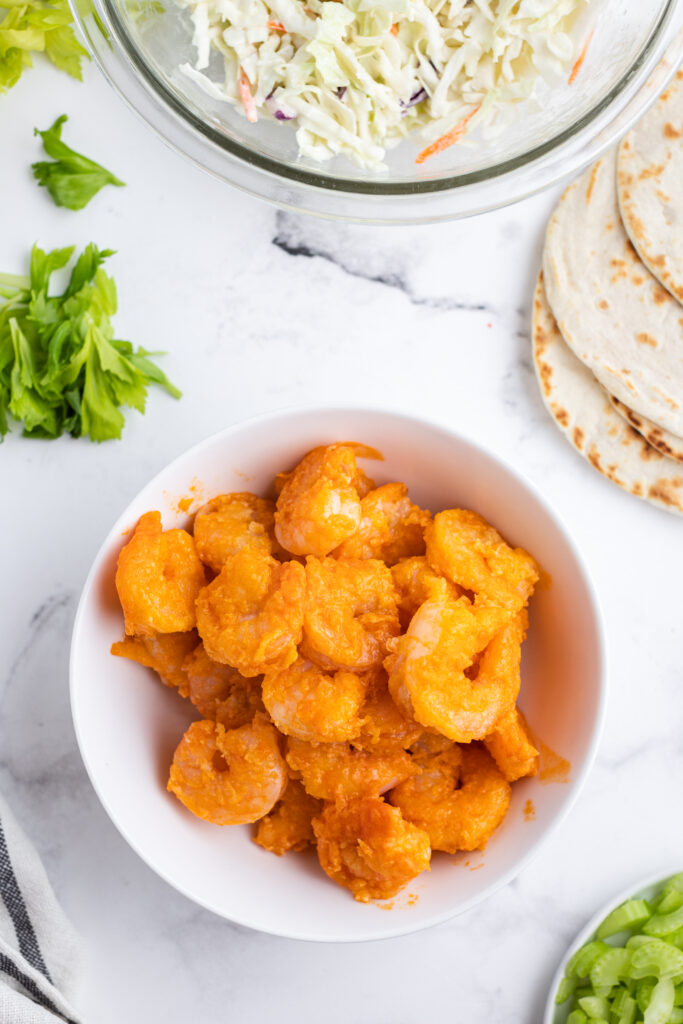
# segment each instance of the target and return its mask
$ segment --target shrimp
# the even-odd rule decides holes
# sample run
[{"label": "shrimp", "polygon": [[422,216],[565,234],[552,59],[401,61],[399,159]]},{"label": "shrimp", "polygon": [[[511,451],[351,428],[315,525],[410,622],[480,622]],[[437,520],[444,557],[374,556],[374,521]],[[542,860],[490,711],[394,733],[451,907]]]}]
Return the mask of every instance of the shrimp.
[{"label": "shrimp", "polygon": [[210,660],[202,642],[185,660],[183,667],[189,689],[189,698],[203,718],[218,722],[227,729],[237,728],[251,721],[257,711],[264,711],[261,696],[261,677],[245,678],[233,667]]},{"label": "shrimp", "polygon": [[424,529],[431,520],[431,514],[412,503],[408,496],[407,487],[402,483],[389,483],[373,490],[361,499],[361,520],[357,531],[333,551],[334,557],[371,558],[379,559],[391,566],[402,558],[425,554]]},{"label": "shrimp", "polygon": [[199,509],[194,520],[194,538],[198,554],[203,563],[216,572],[220,572],[227,559],[246,545],[254,546],[268,554],[272,553],[274,538],[274,503],[248,493],[219,494]]},{"label": "shrimp", "polygon": [[[403,631],[407,629],[411,619],[420,606],[430,596],[433,585],[444,579],[429,564],[425,556],[413,556],[401,560],[392,566],[391,570],[394,584],[399,599],[398,603],[400,623]],[[454,601],[464,593],[461,588],[447,580],[448,593]]]},{"label": "shrimp", "polygon": [[453,854],[459,851],[473,851],[484,847],[491,835],[504,819],[509,805],[511,788],[487,751],[476,743],[462,747],[457,746],[426,761],[421,774],[400,784],[388,795],[392,804],[401,810],[403,817],[428,833],[431,848]]},{"label": "shrimp", "polygon": [[115,582],[125,621],[125,630],[128,635],[153,636],[158,633],[187,632],[196,626],[195,601],[200,590],[206,582],[204,569],[196,551],[193,538],[185,530],[173,529],[163,532],[160,511],[151,511],[141,517],[130,540],[119,554]]},{"label": "shrimp", "polygon": [[523,777],[538,775],[539,765],[539,753],[531,741],[527,724],[521,712],[515,707],[498,722],[495,728],[484,740],[484,744],[508,782],[513,782]]},{"label": "shrimp", "polygon": [[380,665],[387,652],[387,640],[398,635],[400,630],[395,592],[390,571],[381,561],[370,559],[364,560],[309,557],[306,561],[306,582],[307,586],[302,655],[324,668],[363,671]]},{"label": "shrimp", "polygon": [[288,781],[287,766],[280,751],[278,732],[263,714],[257,714],[251,723],[236,729],[226,730],[221,724],[210,721],[199,721],[191,724],[176,750],[171,768],[168,789],[196,816],[217,825],[245,824],[255,822],[269,812],[283,795]]},{"label": "shrimp", "polygon": [[348,671],[338,671],[333,674],[325,672],[305,659],[299,658],[292,666],[279,672],[266,674],[263,685],[263,701],[274,723],[281,732],[304,740],[326,742],[341,742],[352,739],[360,730],[359,711],[363,703],[368,683],[368,679]]},{"label": "shrimp", "polygon": [[373,450],[352,444],[333,444],[314,449],[306,455],[284,482],[276,503],[275,534],[284,549],[294,554],[324,557],[358,529],[362,517],[359,493],[359,473],[355,456],[377,457]]},{"label": "shrimp", "polygon": [[[413,618],[406,634],[394,643],[394,652],[386,660],[391,695],[404,713],[453,740],[464,743],[483,738],[492,730],[500,718],[512,708],[519,692],[521,647],[526,631],[526,612],[522,611],[507,625],[507,610],[494,607],[471,605],[465,597],[453,602],[444,587],[423,604]],[[474,660],[482,653],[477,665]]]},{"label": "shrimp", "polygon": [[401,750],[379,753],[356,750],[346,743],[312,743],[289,737],[286,758],[290,768],[299,775],[307,792],[317,798],[331,800],[355,796],[378,795],[390,789],[419,770],[408,754]]},{"label": "shrimp", "polygon": [[268,670],[285,669],[297,659],[297,647],[302,637],[305,591],[305,569],[300,563],[293,561],[281,564],[262,550],[247,546],[228,558],[221,572],[199,595],[197,602],[197,625],[207,653],[212,660],[231,665],[245,676],[257,676]]},{"label": "shrimp", "polygon": [[363,797],[328,805],[313,822],[319,860],[323,869],[332,880],[351,891],[355,899],[362,902],[393,897],[412,879],[429,867],[431,853],[428,836],[425,831],[404,820],[400,811],[376,797]]},{"label": "shrimp", "polygon": [[168,687],[177,689],[180,695],[186,698],[189,694],[189,683],[184,666],[186,657],[195,649],[199,641],[196,630],[187,632],[173,633],[162,633],[149,636],[126,637],[122,640],[114,643],[111,648],[111,654],[133,660],[157,672],[162,682]]},{"label": "shrimp", "polygon": [[438,513],[425,532],[427,560],[434,569],[465,589],[480,595],[486,602],[510,609],[513,614],[526,605],[539,578],[538,568],[532,557],[521,548],[512,549],[485,519],[473,511],[455,509]]},{"label": "shrimp", "polygon": [[256,835],[253,840],[265,849],[279,856],[291,851],[300,851],[315,841],[312,825],[312,818],[324,808],[322,802],[308,795],[300,782],[291,778],[281,799],[271,812],[259,821]]},{"label": "shrimp", "polygon": [[394,702],[389,692],[387,675],[382,669],[372,675],[368,690],[367,699],[361,711],[361,728],[358,736],[351,741],[354,748],[368,751],[375,754],[384,754],[407,749],[423,734],[423,727],[412,720],[406,718]]}]

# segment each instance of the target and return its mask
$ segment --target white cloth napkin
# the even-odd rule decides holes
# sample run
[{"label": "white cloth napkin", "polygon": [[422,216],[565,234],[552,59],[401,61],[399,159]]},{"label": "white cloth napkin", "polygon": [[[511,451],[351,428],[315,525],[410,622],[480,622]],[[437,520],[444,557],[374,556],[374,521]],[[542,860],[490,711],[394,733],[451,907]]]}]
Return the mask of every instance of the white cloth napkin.
[{"label": "white cloth napkin", "polygon": [[80,1024],[81,1019],[72,1006],[81,960],[80,942],[57,902],[41,862],[35,850],[16,822],[4,800],[0,794],[0,1024]]}]

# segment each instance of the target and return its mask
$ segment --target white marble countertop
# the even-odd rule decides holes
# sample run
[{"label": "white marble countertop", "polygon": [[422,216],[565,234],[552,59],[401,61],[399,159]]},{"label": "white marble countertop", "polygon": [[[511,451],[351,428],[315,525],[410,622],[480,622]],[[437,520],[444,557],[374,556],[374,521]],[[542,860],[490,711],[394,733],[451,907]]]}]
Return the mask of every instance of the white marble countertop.
[{"label": "white marble countertop", "polygon": [[[597,906],[630,881],[683,857],[679,808],[683,781],[683,693],[681,591],[683,556],[680,520],[618,492],[572,451],[543,410],[531,368],[527,315],[552,193],[471,221],[422,228],[382,229],[318,222],[278,212],[212,180],[170,151],[128,111],[91,66],[81,86],[41,64],[0,100],[1,270],[23,272],[33,240],[46,247],[93,241],[119,251],[109,264],[119,286],[118,334],[150,348],[169,349],[162,366],[186,392],[180,404],[153,392],[145,418],[131,413],[122,442],[98,446],[70,439],[46,443],[10,436],[0,448],[2,596],[0,622],[0,786],[42,854],[61,901],[85,940],[89,955],[82,1005],[88,1024],[260,1023],[275,1014],[283,1024],[417,1024],[429,1019],[478,1024],[530,1024],[539,1020],[551,975],[570,938]],[[250,414],[308,401],[389,404],[464,430],[504,456],[536,482],[562,514],[591,566],[604,611],[608,637],[610,704],[598,761],[574,811],[520,878],[468,915],[418,935],[368,945],[326,946],[284,941],[234,927],[184,899],[149,870],[126,845],[99,805],[78,755],[70,717],[67,672],[70,631],[78,595],[93,556],[113,520],[150,476],[193,442]],[[62,111],[70,114],[67,139],[126,180],[129,188],[104,191],[84,213],[56,209],[30,179],[29,164],[40,156],[32,127],[47,127]]]}]

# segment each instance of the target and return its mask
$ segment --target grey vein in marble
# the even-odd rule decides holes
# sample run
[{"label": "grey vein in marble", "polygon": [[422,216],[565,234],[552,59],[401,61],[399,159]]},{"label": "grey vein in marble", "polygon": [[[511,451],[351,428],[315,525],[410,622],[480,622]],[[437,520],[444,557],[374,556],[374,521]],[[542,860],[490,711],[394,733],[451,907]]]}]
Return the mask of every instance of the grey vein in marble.
[{"label": "grey vein in marble", "polygon": [[399,290],[412,305],[425,307],[438,311],[486,312],[490,315],[497,315],[493,305],[483,302],[474,302],[447,296],[427,296],[417,294],[404,267],[380,270],[373,270],[367,253],[356,253],[346,247],[338,252],[325,239],[319,223],[310,227],[311,222],[280,211],[276,215],[276,232],[271,243],[289,256],[325,260],[350,276]]}]

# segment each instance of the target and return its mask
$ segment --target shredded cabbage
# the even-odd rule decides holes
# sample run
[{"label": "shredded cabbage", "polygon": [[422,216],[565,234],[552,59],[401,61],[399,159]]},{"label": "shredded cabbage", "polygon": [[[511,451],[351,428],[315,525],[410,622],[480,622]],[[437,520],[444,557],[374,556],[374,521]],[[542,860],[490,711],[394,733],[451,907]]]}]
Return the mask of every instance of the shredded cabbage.
[{"label": "shredded cabbage", "polygon": [[[300,154],[320,162],[341,153],[363,167],[382,170],[385,151],[415,131],[428,147],[422,158],[448,146],[476,124],[491,124],[504,108],[532,97],[538,79],[564,73],[583,41],[573,29],[590,0],[177,0],[192,15],[196,64],[184,64],[181,70],[213,96],[226,100],[244,113],[239,78],[246,76],[259,116],[294,123]],[[224,80],[218,83],[207,75],[212,50],[224,57]]]}]

